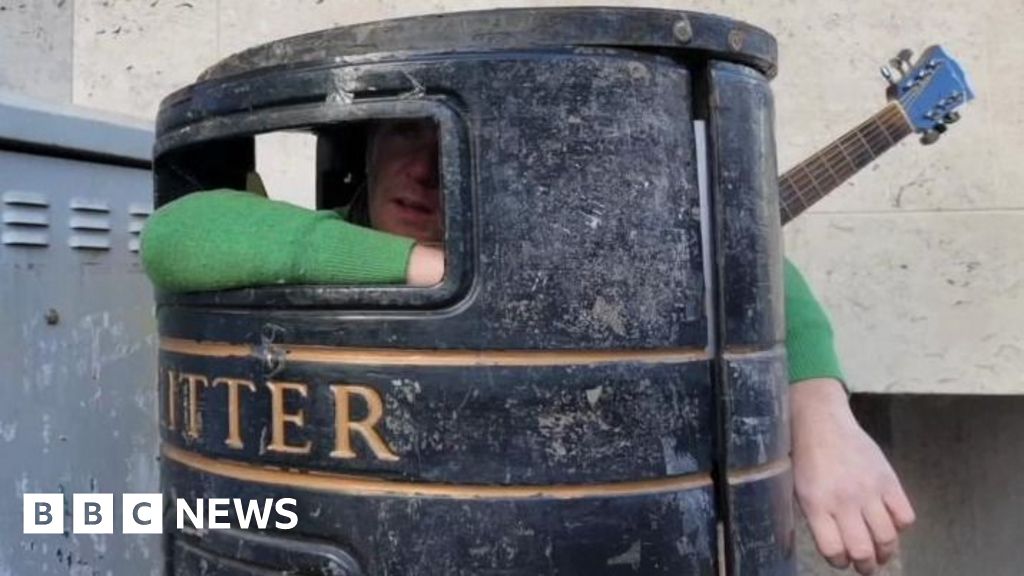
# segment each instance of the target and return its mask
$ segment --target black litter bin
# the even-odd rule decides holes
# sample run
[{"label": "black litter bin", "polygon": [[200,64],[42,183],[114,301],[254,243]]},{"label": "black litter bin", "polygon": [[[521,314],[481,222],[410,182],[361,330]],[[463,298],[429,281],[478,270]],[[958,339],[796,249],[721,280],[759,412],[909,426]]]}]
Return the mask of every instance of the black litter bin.
[{"label": "black litter bin", "polygon": [[[170,505],[166,541],[169,574],[515,574],[772,575],[794,573],[779,222],[770,78],[775,71],[776,43],[765,31],[722,17],[676,11],[615,8],[500,10],[417,17],[338,28],[274,42],[231,56],[161,103],[155,158],[156,203],[212,188],[243,188],[254,163],[254,134],[301,129],[319,137],[319,202],[324,207],[344,203],[361,171],[367,121],[394,118],[432,118],[439,124],[447,267],[444,282],[436,287],[278,286],[195,294],[158,294],[164,491],[167,498],[295,498],[298,523],[292,530],[176,530]],[[707,195],[700,194],[697,150],[706,139]]]}]

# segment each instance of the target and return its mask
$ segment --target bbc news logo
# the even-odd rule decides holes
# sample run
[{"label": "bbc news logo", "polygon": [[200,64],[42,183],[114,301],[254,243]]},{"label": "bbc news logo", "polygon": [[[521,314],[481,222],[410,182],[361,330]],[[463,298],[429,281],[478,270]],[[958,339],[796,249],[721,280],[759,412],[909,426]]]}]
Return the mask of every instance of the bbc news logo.
[{"label": "bbc news logo", "polygon": [[[270,526],[280,530],[289,530],[297,527],[298,517],[294,509],[297,505],[295,498],[245,500],[237,498],[201,498],[192,503],[181,497],[175,500],[176,528],[180,530],[188,526],[197,529],[228,529],[236,526],[242,529],[266,529]],[[121,499],[121,534],[163,534],[163,495],[158,493],[124,493]],[[114,495],[109,493],[75,493],[72,499],[72,532],[76,534],[114,534]],[[23,534],[64,534],[64,493],[26,493],[23,498]]]}]

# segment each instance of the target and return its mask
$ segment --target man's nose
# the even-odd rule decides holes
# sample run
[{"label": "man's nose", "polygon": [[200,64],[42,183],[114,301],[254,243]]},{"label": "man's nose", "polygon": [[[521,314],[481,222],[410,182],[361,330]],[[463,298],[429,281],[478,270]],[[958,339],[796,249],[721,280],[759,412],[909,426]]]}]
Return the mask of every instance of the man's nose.
[{"label": "man's nose", "polygon": [[438,147],[436,143],[427,145],[418,150],[410,162],[407,169],[410,176],[418,183],[427,188],[437,188],[439,184],[438,168],[438,162],[439,158]]}]

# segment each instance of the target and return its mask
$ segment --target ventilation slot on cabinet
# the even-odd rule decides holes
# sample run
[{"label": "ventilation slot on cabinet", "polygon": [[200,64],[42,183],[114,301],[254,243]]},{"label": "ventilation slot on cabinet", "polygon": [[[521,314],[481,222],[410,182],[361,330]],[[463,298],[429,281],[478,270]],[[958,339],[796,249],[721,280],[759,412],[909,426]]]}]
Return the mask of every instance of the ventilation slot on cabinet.
[{"label": "ventilation slot on cabinet", "polygon": [[138,253],[140,249],[140,235],[146,220],[151,213],[151,209],[148,205],[132,203],[129,207],[129,213],[130,217],[129,228],[130,237],[129,242],[129,250],[134,253]]},{"label": "ventilation slot on cabinet", "polygon": [[3,213],[2,217],[3,227],[0,233],[0,240],[4,245],[21,246],[34,246],[45,247],[49,245],[49,202],[45,194],[38,192],[7,190],[2,195]]},{"label": "ventilation slot on cabinet", "polygon": [[71,234],[69,238],[69,244],[72,248],[86,250],[109,250],[111,245],[110,238],[111,223],[109,206],[106,201],[89,199],[73,198],[70,204],[71,211],[70,222]]}]

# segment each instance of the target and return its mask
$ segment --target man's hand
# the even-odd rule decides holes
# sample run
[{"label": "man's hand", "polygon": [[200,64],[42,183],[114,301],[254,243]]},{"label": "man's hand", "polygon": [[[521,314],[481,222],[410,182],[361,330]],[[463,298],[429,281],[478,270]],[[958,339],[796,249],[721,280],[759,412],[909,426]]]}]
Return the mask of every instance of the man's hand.
[{"label": "man's hand", "polygon": [[415,286],[432,286],[441,282],[445,271],[444,253],[442,249],[418,243],[411,250],[406,279],[408,285]]},{"label": "man's hand", "polygon": [[858,424],[849,408],[847,397],[841,383],[833,379],[813,379],[793,384],[790,389],[792,424],[794,482],[798,502],[808,521],[819,552],[836,568],[846,568],[852,562],[858,572],[865,575],[873,574],[879,565],[885,564],[898,548],[898,533],[915,522],[914,512],[893,470],[877,445]]}]

